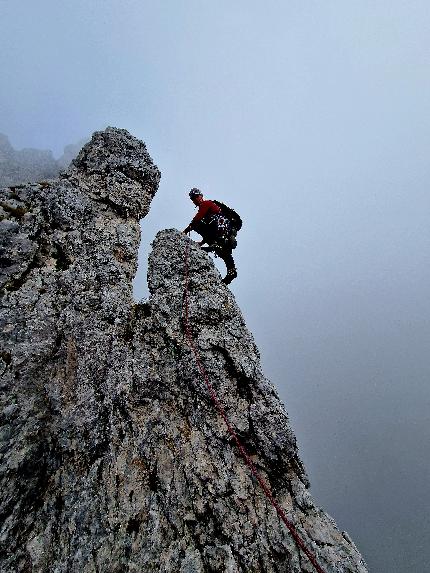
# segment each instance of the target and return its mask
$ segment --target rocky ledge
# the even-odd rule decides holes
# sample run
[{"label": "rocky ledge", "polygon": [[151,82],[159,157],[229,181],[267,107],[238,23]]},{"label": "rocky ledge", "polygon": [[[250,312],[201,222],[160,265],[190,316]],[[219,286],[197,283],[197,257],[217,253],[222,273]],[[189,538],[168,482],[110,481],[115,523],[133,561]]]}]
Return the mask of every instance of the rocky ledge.
[{"label": "rocky ledge", "polygon": [[[136,304],[132,296],[132,280],[135,273],[140,235],[139,219],[147,213],[161,176],[142,143],[123,130],[110,128],[95,135],[60,179],[2,190],[0,199],[2,263],[1,434],[1,497],[0,569],[4,572],[184,572],[310,572],[315,570],[296,545],[236,451],[224,423],[213,406],[183,332],[185,250],[189,239],[174,229],[158,232],[149,261],[148,279],[151,295],[148,301]],[[366,567],[352,540],[313,502],[288,418],[274,388],[261,371],[258,351],[229,289],[223,283],[210,257],[191,242],[189,265],[190,324],[202,361],[232,423],[277,500],[327,573],[365,573]]]}]

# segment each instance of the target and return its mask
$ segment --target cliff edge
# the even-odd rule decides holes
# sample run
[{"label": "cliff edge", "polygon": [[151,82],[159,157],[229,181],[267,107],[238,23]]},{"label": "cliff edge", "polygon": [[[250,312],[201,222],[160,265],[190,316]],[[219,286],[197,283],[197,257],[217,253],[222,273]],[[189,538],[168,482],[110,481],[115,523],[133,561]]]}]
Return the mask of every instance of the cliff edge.
[{"label": "cliff edge", "polygon": [[273,386],[261,372],[258,350],[229,289],[223,283],[210,257],[176,229],[160,231],[154,241],[148,269],[149,300],[136,304],[131,294],[140,237],[139,219],[146,215],[161,176],[142,143],[123,130],[111,128],[95,133],[60,179],[4,189],[0,192],[1,302],[1,487],[0,569],[5,572],[182,572],[310,572],[315,570],[297,546],[238,454],[224,424],[212,404],[183,331],[185,249],[189,243],[189,320],[201,359],[235,429],[281,506],[327,573],[366,573],[365,565],[353,542],[312,500],[289,420]]}]

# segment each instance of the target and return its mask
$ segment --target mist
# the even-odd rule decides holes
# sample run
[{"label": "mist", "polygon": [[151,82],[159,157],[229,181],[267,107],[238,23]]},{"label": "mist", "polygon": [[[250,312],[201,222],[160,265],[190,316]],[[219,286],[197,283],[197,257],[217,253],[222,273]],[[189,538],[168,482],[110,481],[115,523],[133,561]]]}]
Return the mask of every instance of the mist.
[{"label": "mist", "polygon": [[[158,229],[186,227],[195,212],[187,192],[198,186],[207,198],[219,199],[237,210],[244,222],[234,254],[239,277],[230,285],[259,348],[265,373],[276,386],[287,408],[310,479],[313,498],[350,534],[374,573],[423,573],[430,563],[430,423],[429,209],[430,149],[430,13],[427,2],[380,1],[355,3],[269,2],[202,3],[197,1],[152,3],[144,1],[0,2],[2,89],[0,93],[0,131],[8,135],[14,148],[50,149],[59,158],[66,144],[80,140],[105,125],[121,126],[146,142],[149,152],[163,175],[148,217],[143,220],[139,268],[134,285],[136,300],[149,296],[146,285],[146,257]],[[215,260],[223,275],[223,263]]]}]

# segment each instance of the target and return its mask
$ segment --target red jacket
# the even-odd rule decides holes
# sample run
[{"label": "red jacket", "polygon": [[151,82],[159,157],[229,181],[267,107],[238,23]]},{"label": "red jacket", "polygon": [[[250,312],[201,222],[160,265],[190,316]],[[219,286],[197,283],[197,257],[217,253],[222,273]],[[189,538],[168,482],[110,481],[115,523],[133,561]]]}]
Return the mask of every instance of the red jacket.
[{"label": "red jacket", "polygon": [[212,201],[210,200],[205,200],[200,203],[198,212],[193,219],[190,226],[193,227],[195,223],[201,221],[204,217],[208,215],[217,214],[221,213],[221,208]]}]

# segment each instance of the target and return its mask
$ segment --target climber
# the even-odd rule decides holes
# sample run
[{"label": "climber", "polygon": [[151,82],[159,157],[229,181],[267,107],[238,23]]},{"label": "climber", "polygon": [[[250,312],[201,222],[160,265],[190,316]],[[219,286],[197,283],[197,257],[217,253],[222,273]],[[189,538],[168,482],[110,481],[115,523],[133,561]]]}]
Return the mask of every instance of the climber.
[{"label": "climber", "polygon": [[[182,231],[186,234],[192,229],[202,236],[203,240],[198,243],[201,246],[207,243],[208,247],[201,247],[208,252],[212,251],[217,255],[225,262],[227,273],[223,280],[224,284],[230,284],[233,279],[237,277],[237,272],[232,254],[232,250],[236,247],[237,242],[235,237],[238,229],[241,225],[240,219],[236,213],[227,207],[217,201],[205,200],[200,190],[196,188],[192,188],[189,194],[190,198],[199,209],[197,213],[189,225]],[[231,213],[235,215],[240,223],[239,227],[231,217],[225,216]]]}]

